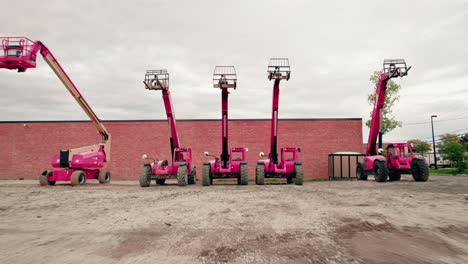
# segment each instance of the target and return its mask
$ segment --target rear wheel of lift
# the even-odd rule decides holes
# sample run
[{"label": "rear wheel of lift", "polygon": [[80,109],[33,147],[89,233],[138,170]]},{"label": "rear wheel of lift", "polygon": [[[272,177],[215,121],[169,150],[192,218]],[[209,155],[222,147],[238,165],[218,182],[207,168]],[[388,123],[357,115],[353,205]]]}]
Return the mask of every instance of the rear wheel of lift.
[{"label": "rear wheel of lift", "polygon": [[303,168],[302,164],[297,164],[294,166],[295,172],[295,184],[298,185],[303,185],[303,181],[304,177],[303,172]]},{"label": "rear wheel of lift", "polygon": [[358,164],[357,162],[356,171],[356,176],[357,180],[366,180],[368,179],[368,175],[365,174],[362,163],[360,161]]},{"label": "rear wheel of lift", "polygon": [[50,181],[49,182],[48,177],[52,176],[52,171],[44,171],[39,177],[39,181],[41,186],[54,185],[55,185],[56,182],[54,181]]},{"label": "rear wheel of lift", "polygon": [[211,169],[209,164],[204,164],[202,168],[202,185],[205,186],[209,186],[211,183],[210,175],[210,171]]},{"label": "rear wheel of lift", "polygon": [[192,165],[191,170],[191,174],[189,174],[188,179],[188,184],[196,184],[196,167]]},{"label": "rear wheel of lift", "polygon": [[83,171],[77,170],[78,171],[74,171],[71,176],[71,185],[73,186],[82,185],[86,184],[86,175]]},{"label": "rear wheel of lift", "polygon": [[264,168],[264,164],[257,164],[256,169],[256,184],[259,185],[264,185],[264,179],[265,173]]},{"label": "rear wheel of lift", "polygon": [[400,181],[401,179],[401,174],[398,170],[392,169],[391,169],[389,173],[389,180],[392,181]]},{"label": "rear wheel of lift", "polygon": [[374,164],[374,177],[376,182],[383,182],[387,181],[389,171],[384,161],[377,160]]},{"label": "rear wheel of lift", "polygon": [[429,172],[427,164],[421,159],[413,159],[413,160],[411,163],[412,174],[415,181],[422,182],[424,182],[428,180],[429,176]]},{"label": "rear wheel of lift", "polygon": [[164,185],[165,184],[165,180],[167,179],[156,179],[156,184],[159,185]]},{"label": "rear wheel of lift", "polygon": [[144,164],[140,170],[139,181],[141,187],[149,187],[151,182],[151,166],[148,164]]},{"label": "rear wheel of lift", "polygon": [[247,163],[241,163],[240,166],[240,173],[239,178],[240,176],[240,180],[239,184],[242,185],[248,185],[248,167]]},{"label": "rear wheel of lift", "polygon": [[99,174],[98,179],[100,184],[107,184],[109,183],[111,179],[111,175],[110,171],[101,171]]},{"label": "rear wheel of lift", "polygon": [[186,186],[188,181],[187,168],[185,164],[180,164],[182,165],[179,165],[177,173],[177,181],[179,186]]}]

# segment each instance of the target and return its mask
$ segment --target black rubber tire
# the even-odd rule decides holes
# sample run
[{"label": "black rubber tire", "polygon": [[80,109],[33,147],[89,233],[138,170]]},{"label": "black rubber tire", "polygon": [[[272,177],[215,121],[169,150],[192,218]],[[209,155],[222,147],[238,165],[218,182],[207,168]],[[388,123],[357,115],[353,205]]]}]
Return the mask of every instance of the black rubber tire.
[{"label": "black rubber tire", "polygon": [[151,166],[148,164],[144,164],[141,169],[140,171],[139,178],[139,182],[141,187],[149,187],[151,182]]},{"label": "black rubber tire", "polygon": [[51,185],[51,186],[55,185],[56,182],[54,181],[50,181],[49,182],[48,177],[52,176],[52,171],[44,171],[39,177],[39,181],[41,186],[46,186]]},{"label": "black rubber tire", "polygon": [[295,174],[295,184],[298,185],[303,185],[304,177],[303,169],[303,165],[301,164],[295,164],[294,168]]},{"label": "black rubber tire", "polygon": [[248,185],[248,164],[246,163],[241,163],[240,166],[240,174],[239,176],[240,180],[239,184],[242,185]]},{"label": "black rubber tire", "polygon": [[358,162],[356,168],[356,176],[357,180],[364,180],[364,181],[368,180],[368,176],[369,175],[365,174],[362,163],[360,162]]},{"label": "black rubber tire", "polygon": [[202,185],[205,186],[209,186],[211,183],[210,175],[210,171],[211,169],[209,164],[204,164],[202,168]]},{"label": "black rubber tire", "polygon": [[374,162],[374,177],[376,182],[386,182],[388,177],[389,171],[384,161],[378,160]]},{"label": "black rubber tire", "polygon": [[177,182],[178,186],[186,186],[188,182],[187,166],[185,164],[181,164],[178,166],[177,175]]},{"label": "black rubber tire", "polygon": [[265,172],[264,169],[264,164],[257,164],[256,169],[256,184],[259,185],[264,185]]},{"label": "black rubber tire", "polygon": [[102,184],[107,184],[109,183],[111,179],[111,175],[110,171],[101,171],[98,177],[99,183]]},{"label": "black rubber tire", "polygon": [[188,184],[196,184],[196,167],[192,165],[191,169],[191,173],[188,177]]},{"label": "black rubber tire", "polygon": [[420,182],[426,182],[429,178],[429,170],[427,165],[423,159],[413,159],[412,163],[411,161],[412,174],[415,181]]},{"label": "black rubber tire", "polygon": [[400,181],[401,179],[401,172],[397,171],[399,170],[393,170],[393,169],[389,171],[389,181]]},{"label": "black rubber tire", "polygon": [[82,185],[86,184],[86,175],[83,171],[79,170],[75,171],[74,171],[71,176],[71,185],[73,186]]},{"label": "black rubber tire", "polygon": [[165,180],[167,179],[156,179],[156,184],[159,185],[164,185],[165,184]]}]

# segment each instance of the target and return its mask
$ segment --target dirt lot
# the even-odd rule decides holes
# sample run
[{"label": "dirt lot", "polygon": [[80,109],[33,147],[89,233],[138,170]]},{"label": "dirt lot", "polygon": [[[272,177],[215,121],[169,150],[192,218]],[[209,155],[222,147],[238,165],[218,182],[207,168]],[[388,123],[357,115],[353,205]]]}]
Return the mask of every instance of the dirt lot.
[{"label": "dirt lot", "polygon": [[171,185],[140,188],[137,182],[114,181],[110,186],[92,183],[82,187],[63,185],[41,188],[36,181],[0,181],[0,263],[218,263],[222,262],[239,263],[468,263],[468,203],[462,195],[468,192],[468,177],[432,176],[428,183],[416,183],[409,177],[403,177],[403,181],[380,184],[373,182],[313,182],[300,186],[289,185],[237,186],[224,183],[208,187],[196,186],[179,187]]}]

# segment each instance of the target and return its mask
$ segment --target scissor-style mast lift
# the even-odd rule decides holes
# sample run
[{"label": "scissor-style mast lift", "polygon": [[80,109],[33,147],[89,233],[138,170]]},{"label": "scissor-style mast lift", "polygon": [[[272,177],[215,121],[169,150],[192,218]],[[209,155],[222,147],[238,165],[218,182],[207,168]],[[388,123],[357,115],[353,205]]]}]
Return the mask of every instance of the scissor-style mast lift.
[{"label": "scissor-style mast lift", "polygon": [[[368,175],[374,175],[375,181],[380,182],[385,182],[388,178],[393,181],[397,181],[401,179],[401,174],[412,174],[415,181],[427,181],[429,176],[427,165],[423,159],[414,157],[411,145],[407,143],[396,143],[388,145],[385,158],[382,148],[382,134],[381,130],[382,124],[382,110],[384,106],[388,80],[394,78],[406,76],[411,67],[407,67],[406,62],[402,59],[384,60],[383,65],[383,71],[380,75],[377,83],[376,92],[369,133],[368,142],[366,150],[366,154],[363,163],[358,163],[356,171],[358,180],[367,180]],[[377,140],[379,141],[377,149]]]},{"label": "scissor-style mast lift", "polygon": [[[165,179],[176,178],[179,186],[184,186],[187,184],[195,184],[196,180],[196,169],[192,162],[192,155],[191,148],[180,147],[180,142],[178,132],[176,125],[176,120],[169,89],[169,72],[165,69],[161,69],[159,70],[147,70],[145,75],[144,84],[146,89],[151,90],[161,90],[168,122],[170,134],[169,138],[170,142],[170,147],[172,159],[171,164],[166,160],[160,160],[154,159],[149,162],[147,154],[143,155],[143,166],[140,173],[139,181],[141,187],[148,187],[152,179],[156,179],[156,184],[160,185],[165,184]],[[187,155],[183,156],[185,152]]]},{"label": "scissor-style mast lift", "polygon": [[[234,66],[216,66],[213,75],[213,87],[221,89],[221,99],[222,103],[221,108],[221,119],[222,127],[221,131],[222,147],[220,158],[211,155],[207,152],[205,152],[205,156],[211,156],[216,159],[204,163],[202,173],[202,185],[207,186],[213,183],[213,179],[218,178],[237,178],[239,185],[248,185],[248,170],[246,158],[246,153],[247,149],[242,147],[233,147],[229,153],[228,140],[228,135],[229,131],[228,126],[228,102],[229,88],[237,89],[237,75]],[[233,160],[232,153],[241,153],[242,158],[234,159]]]},{"label": "scissor-style mast lift", "polygon": [[[303,166],[301,161],[299,161],[299,153],[301,149],[297,147],[285,147],[281,148],[281,160],[278,159],[277,142],[278,144],[278,128],[279,98],[280,90],[279,86],[281,81],[284,80],[288,81],[290,78],[291,71],[288,58],[271,58],[267,70],[269,80],[274,80],[273,90],[272,111],[270,143],[270,152],[267,159],[262,159],[257,162],[256,173],[256,182],[259,186],[264,184],[264,178],[286,178],[288,183],[292,183],[293,181],[298,185],[303,185]],[[292,153],[292,158],[286,159],[286,153]],[[259,157],[263,158],[264,156],[263,152],[261,152]]]},{"label": "scissor-style mast lift", "polygon": [[30,68],[36,68],[36,63],[37,53],[39,52],[50,67],[91,120],[101,136],[101,142],[95,145],[66,150],[61,150],[59,155],[56,155],[52,161],[53,170],[43,172],[40,178],[41,185],[53,185],[58,181],[71,181],[72,185],[81,185],[86,183],[86,179],[99,179],[99,183],[108,183],[110,180],[110,172],[102,170],[104,163],[110,161],[110,135],[100,120],[96,115],[65,71],[49,49],[41,41],[33,41],[27,38],[21,37],[0,37],[3,52],[0,56],[0,68],[4,68],[24,72]]}]

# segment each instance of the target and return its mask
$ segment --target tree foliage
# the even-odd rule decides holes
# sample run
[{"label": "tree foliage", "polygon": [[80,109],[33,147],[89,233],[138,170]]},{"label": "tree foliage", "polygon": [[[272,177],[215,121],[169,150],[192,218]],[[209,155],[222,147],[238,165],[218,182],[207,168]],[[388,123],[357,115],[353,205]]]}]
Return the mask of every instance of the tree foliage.
[{"label": "tree foliage", "polygon": [[461,136],[460,137],[460,142],[465,146],[465,150],[468,151],[468,133],[466,133]]},{"label": "tree foliage", "polygon": [[464,156],[465,148],[461,142],[460,143],[460,138],[458,135],[454,134],[444,134],[440,136],[440,143],[437,145],[440,153],[444,155],[446,159],[450,160],[454,162],[459,162],[463,161]]},{"label": "tree foliage", "polygon": [[424,153],[429,151],[433,149],[432,148],[431,144],[430,144],[425,141],[417,139],[413,139],[408,141],[408,143],[412,145],[412,148],[414,152],[419,152],[423,157]]},{"label": "tree foliage", "polygon": [[[387,83],[387,89],[386,93],[384,106],[382,110],[382,125],[381,130],[383,134],[387,133],[391,131],[397,127],[401,127],[402,125],[401,121],[396,120],[392,113],[392,107],[400,98],[399,92],[402,87],[390,79]],[[368,100],[369,104],[373,106],[375,101],[377,84],[380,77],[381,71],[374,71],[374,73],[370,76],[370,80],[374,86],[373,92],[368,95]],[[367,127],[370,127],[371,119],[366,122]],[[372,110],[370,115],[372,118]]]}]

